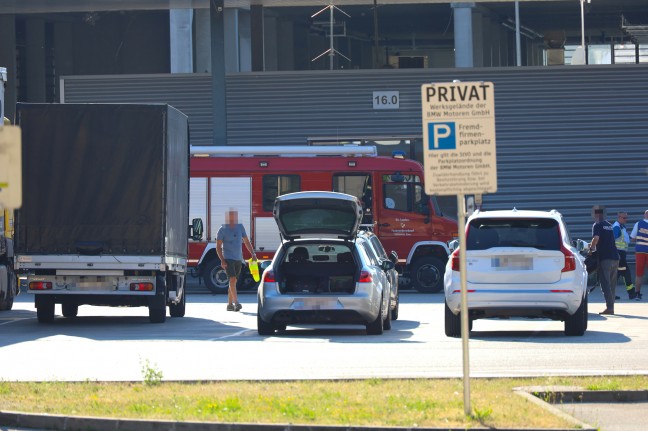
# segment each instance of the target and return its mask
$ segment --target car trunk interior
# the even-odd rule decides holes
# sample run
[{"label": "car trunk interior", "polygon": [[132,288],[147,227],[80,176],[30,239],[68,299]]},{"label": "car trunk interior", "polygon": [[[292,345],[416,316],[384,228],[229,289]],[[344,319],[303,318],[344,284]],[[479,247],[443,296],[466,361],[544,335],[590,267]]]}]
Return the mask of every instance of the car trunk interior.
[{"label": "car trunk interior", "polygon": [[276,274],[280,292],[286,294],[354,294],[358,270],[353,254],[347,245],[309,244],[289,247]]}]

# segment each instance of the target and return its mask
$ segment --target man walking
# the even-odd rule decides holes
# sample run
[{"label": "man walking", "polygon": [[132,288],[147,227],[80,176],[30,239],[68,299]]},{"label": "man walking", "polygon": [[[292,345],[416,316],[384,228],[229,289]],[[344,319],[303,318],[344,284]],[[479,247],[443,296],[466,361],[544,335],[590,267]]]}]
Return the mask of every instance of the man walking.
[{"label": "man walking", "polygon": [[617,215],[617,220],[613,225],[613,232],[615,240],[615,244],[619,257],[618,273],[619,277],[623,279],[625,284],[629,299],[635,299],[636,295],[634,286],[632,282],[632,278],[630,269],[627,264],[627,253],[630,237],[626,229],[625,223],[627,222],[627,212],[621,210]]},{"label": "man walking", "polygon": [[644,214],[644,219],[636,223],[630,235],[631,239],[635,243],[636,274],[635,278],[636,300],[641,300],[642,296],[640,292],[643,278],[645,270],[648,266],[648,210],[646,210]]},{"label": "man walking", "polygon": [[242,250],[242,244],[245,244],[252,256],[256,261],[256,255],[252,246],[247,236],[244,226],[238,222],[238,213],[236,209],[230,208],[226,213],[226,223],[219,228],[216,239],[216,250],[222,266],[229,278],[228,300],[227,311],[240,311],[242,307],[238,300],[236,285],[238,277],[241,271],[243,259]]},{"label": "man walking", "polygon": [[605,218],[605,208],[601,206],[594,206],[593,211],[593,217],[595,221],[592,228],[592,240],[590,244],[590,250],[598,252],[598,276],[606,303],[606,309],[599,313],[603,315],[614,315],[615,290],[617,279],[617,272],[619,261],[619,256],[615,244],[612,225]]}]

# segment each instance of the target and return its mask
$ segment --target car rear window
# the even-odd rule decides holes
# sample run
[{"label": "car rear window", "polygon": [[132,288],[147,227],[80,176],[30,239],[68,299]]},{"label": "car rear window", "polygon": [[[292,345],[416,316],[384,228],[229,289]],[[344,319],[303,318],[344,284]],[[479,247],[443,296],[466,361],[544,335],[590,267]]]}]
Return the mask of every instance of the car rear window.
[{"label": "car rear window", "polygon": [[467,237],[467,250],[484,250],[494,247],[531,247],[543,250],[560,250],[561,244],[561,236],[557,221],[553,219],[475,219],[470,222]]}]

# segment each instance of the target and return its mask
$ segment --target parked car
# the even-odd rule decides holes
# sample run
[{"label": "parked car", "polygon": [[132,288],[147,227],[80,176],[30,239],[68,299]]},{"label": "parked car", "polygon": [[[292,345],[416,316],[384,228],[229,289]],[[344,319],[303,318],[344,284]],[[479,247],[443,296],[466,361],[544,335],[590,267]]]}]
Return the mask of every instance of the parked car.
[{"label": "parked car", "polygon": [[274,217],[278,225],[282,241],[269,267],[265,269],[258,290],[258,304],[257,325],[259,335],[271,335],[277,330],[285,330],[287,325],[307,323],[342,324],[359,324],[365,326],[368,334],[378,335],[391,328],[390,302],[392,288],[386,273],[394,269],[394,262],[377,256],[369,243],[373,235],[358,230],[363,214],[361,204],[357,197],[341,193],[316,191],[286,194],[276,198],[273,211]]},{"label": "parked car", "polygon": [[[380,260],[390,260],[396,265],[398,261],[398,256],[396,252],[392,250],[389,255],[387,253],[377,235],[370,231],[360,231],[358,234],[358,239],[363,244],[366,242],[372,249],[376,257]],[[390,307],[392,320],[397,320],[399,315],[399,275],[395,267],[385,271],[387,275],[389,283],[391,287],[391,298]],[[371,252],[367,255],[371,257]]]},{"label": "parked car", "polygon": [[[588,307],[587,273],[582,256],[577,248],[573,246],[568,229],[560,213],[556,211],[528,211],[514,210],[476,212],[468,219],[466,230],[467,302],[470,330],[474,320],[485,318],[503,318],[514,317],[545,318],[564,321],[564,334],[571,336],[582,336],[587,329]],[[445,332],[448,337],[459,337],[461,333],[461,293],[459,263],[459,248],[455,248],[448,262],[444,279],[445,297]]]}]

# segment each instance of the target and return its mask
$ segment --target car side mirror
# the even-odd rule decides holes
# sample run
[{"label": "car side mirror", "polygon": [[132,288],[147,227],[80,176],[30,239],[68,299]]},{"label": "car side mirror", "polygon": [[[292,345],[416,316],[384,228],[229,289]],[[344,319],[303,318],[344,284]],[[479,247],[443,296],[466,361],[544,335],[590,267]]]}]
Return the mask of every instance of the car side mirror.
[{"label": "car side mirror", "polygon": [[197,241],[198,241],[202,240],[203,234],[203,223],[202,219],[198,218],[192,219],[192,223],[189,227],[189,236],[192,240]]},{"label": "car side mirror", "polygon": [[459,240],[457,239],[449,241],[448,241],[447,245],[450,251],[450,252],[454,252],[458,247],[459,249]]},{"label": "car side mirror", "polygon": [[389,271],[395,268],[395,264],[390,260],[383,260],[382,262],[381,260],[380,268],[384,271]]},{"label": "car side mirror", "polygon": [[398,256],[396,252],[392,250],[389,255],[389,260],[395,264],[393,265],[396,265],[398,261]]},{"label": "car side mirror", "polygon": [[576,247],[577,251],[581,252],[589,248],[589,244],[588,242],[581,239],[576,239],[575,241],[574,239],[575,245],[575,249]]}]

